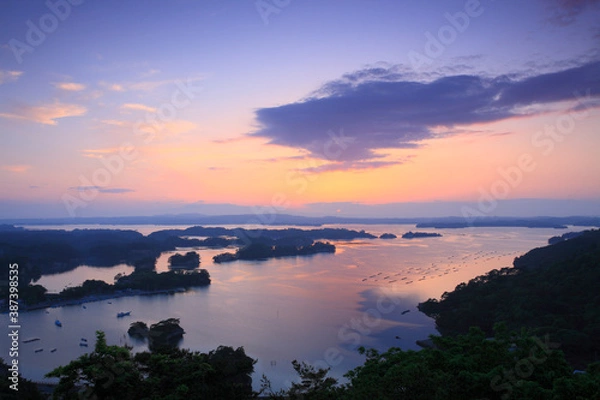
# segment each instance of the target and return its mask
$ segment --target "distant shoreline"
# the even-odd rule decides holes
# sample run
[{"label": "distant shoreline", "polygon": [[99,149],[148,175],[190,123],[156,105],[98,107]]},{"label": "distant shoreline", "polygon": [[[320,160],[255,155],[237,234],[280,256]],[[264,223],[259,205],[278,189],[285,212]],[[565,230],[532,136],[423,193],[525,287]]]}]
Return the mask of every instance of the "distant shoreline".
[{"label": "distant shoreline", "polygon": [[188,290],[180,286],[180,288],[167,289],[149,290],[129,289],[129,290],[100,295],[92,295],[77,299],[62,299],[54,301],[49,301],[28,306],[24,304],[20,304],[19,312],[26,312],[49,308],[55,308],[68,306],[81,305],[94,302],[103,301],[124,297],[137,296],[148,296],[162,294],[170,294],[183,293]]},{"label": "distant shoreline", "polygon": [[185,225],[189,226],[200,225],[244,225],[279,226],[291,225],[316,227],[326,225],[362,224],[367,225],[381,224],[396,225],[414,225],[418,228],[457,228],[480,227],[511,227],[550,228],[563,229],[570,225],[575,226],[589,226],[600,227],[600,216],[580,216],[558,217],[539,216],[535,217],[475,217],[467,218],[458,216],[440,217],[411,217],[407,218],[387,217],[366,218],[362,217],[342,217],[336,216],[308,217],[285,214],[277,214],[270,217],[268,222],[263,221],[255,214],[241,214],[237,215],[210,216],[202,215],[170,215],[148,216],[115,217],[63,218],[8,218],[0,219],[0,225],[4,224],[21,226],[34,225],[40,226],[57,225],[71,226],[78,225],[154,225],[158,226],[173,225]]}]

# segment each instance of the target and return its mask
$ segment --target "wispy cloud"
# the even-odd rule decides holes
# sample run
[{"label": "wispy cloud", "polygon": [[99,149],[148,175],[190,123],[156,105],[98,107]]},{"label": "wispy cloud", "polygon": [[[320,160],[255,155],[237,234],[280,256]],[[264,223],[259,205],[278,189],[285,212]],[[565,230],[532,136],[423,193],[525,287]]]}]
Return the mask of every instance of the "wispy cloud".
[{"label": "wispy cloud", "polygon": [[253,140],[262,140],[264,139],[250,137],[248,136],[235,136],[237,137],[233,137],[221,139],[215,139],[211,141],[212,143],[219,144],[230,144],[243,142]]},{"label": "wispy cloud", "polygon": [[149,123],[143,124],[137,128],[140,131],[148,133],[152,135],[157,134],[161,137],[167,135],[171,136],[186,133],[196,128],[197,126],[196,124],[190,121],[184,120],[173,120],[161,124],[157,126]]},{"label": "wispy cloud", "polygon": [[[176,79],[150,80],[144,80],[136,82],[131,82],[126,84],[126,86],[129,90],[149,92],[154,90],[162,86],[175,84],[182,80],[178,78]],[[186,80],[189,82],[194,82],[199,81],[203,79],[202,77],[192,78]]]},{"label": "wispy cloud", "polygon": [[137,103],[126,103],[121,106],[122,111],[123,110],[129,110],[144,111],[154,113],[158,110],[156,108]]},{"label": "wispy cloud", "polygon": [[551,7],[553,13],[550,19],[551,22],[562,26],[572,24],[577,18],[581,14],[585,11],[591,8],[596,8],[596,12],[600,10],[600,0],[554,0],[549,2],[549,6]]},{"label": "wispy cloud", "polygon": [[[176,78],[157,80],[144,79],[136,81],[114,83],[104,82],[106,81],[99,82],[99,86],[112,91],[122,92],[131,91],[151,92],[160,87],[167,85],[174,85],[180,82],[185,82],[188,84],[197,82],[203,80],[205,76],[201,76],[188,77],[187,79]],[[145,78],[149,77],[159,72],[158,70],[151,70],[141,75]]]},{"label": "wispy cloud", "polygon": [[8,83],[9,82],[16,81],[23,73],[23,71],[7,70],[0,70],[0,84]]},{"label": "wispy cloud", "polygon": [[[398,148],[417,148],[424,140],[455,134],[458,126],[498,121],[540,111],[535,105],[574,100],[574,91],[589,92],[597,99],[600,93],[600,62],[596,61],[565,70],[520,78],[501,76],[493,78],[475,75],[458,75],[439,78],[429,82],[419,82],[407,79],[395,68],[368,69],[345,75],[342,79],[327,83],[310,97],[297,102],[269,108],[258,109],[255,116],[260,128],[249,136],[267,138],[269,143],[307,150],[312,158],[327,159],[327,146],[333,147],[337,162],[380,161],[376,150]],[[341,146],[330,146],[338,143],[331,133],[344,130]],[[371,167],[377,164],[364,164]]]},{"label": "wispy cloud", "polygon": [[120,152],[120,148],[116,147],[113,148],[109,148],[89,149],[85,149],[81,150],[81,152],[84,157],[93,158],[100,158],[108,154],[112,154]]},{"label": "wispy cloud", "polygon": [[83,84],[72,82],[62,82],[58,83],[53,83],[54,86],[59,89],[67,91],[80,91],[85,90],[86,86]]},{"label": "wispy cloud", "polygon": [[126,127],[131,125],[131,123],[126,121],[116,120],[111,119],[109,120],[102,120],[101,122],[104,124],[114,126],[122,127]]},{"label": "wispy cloud", "polygon": [[85,107],[75,104],[65,104],[57,100],[50,104],[38,106],[24,105],[14,106],[10,112],[0,112],[0,117],[14,119],[25,120],[50,125],[57,125],[57,119],[68,117],[79,116],[83,115],[88,111]]},{"label": "wispy cloud", "polygon": [[30,170],[33,167],[30,165],[4,165],[0,167],[1,170],[13,173],[24,173]]},{"label": "wispy cloud", "polygon": [[77,187],[71,187],[68,189],[73,190],[85,192],[84,191],[96,190],[101,193],[114,194],[121,194],[126,193],[135,192],[135,190],[127,188],[111,188],[96,186],[81,186]]},{"label": "wispy cloud", "polygon": [[407,160],[399,160],[397,161],[351,161],[333,162],[314,167],[303,168],[301,171],[311,173],[318,173],[338,171],[351,171],[370,170],[402,164]]},{"label": "wispy cloud", "polygon": [[123,85],[115,83],[100,82],[99,85],[101,87],[107,90],[118,92],[123,92],[125,91],[125,87]]},{"label": "wispy cloud", "polygon": [[144,79],[154,75],[160,73],[161,71],[157,69],[149,69],[149,70],[141,74],[141,77],[144,78]]}]

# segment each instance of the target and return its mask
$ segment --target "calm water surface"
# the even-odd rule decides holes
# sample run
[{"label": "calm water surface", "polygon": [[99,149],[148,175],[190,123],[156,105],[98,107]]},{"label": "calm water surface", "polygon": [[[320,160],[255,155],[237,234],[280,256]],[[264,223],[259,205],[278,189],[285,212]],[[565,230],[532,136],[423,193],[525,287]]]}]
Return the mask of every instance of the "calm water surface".
[{"label": "calm water surface", "polygon": [[[171,317],[179,318],[186,333],[180,347],[207,352],[220,345],[243,346],[248,355],[258,360],[254,380],[256,388],[263,373],[271,379],[274,388],[286,386],[296,377],[290,362],[296,359],[332,368],[332,376],[339,377],[365,360],[355,351],[358,346],[374,347],[383,350],[395,345],[404,349],[417,349],[415,341],[436,332],[432,320],[417,311],[416,303],[452,290],[458,284],[493,269],[512,265],[512,260],[532,248],[545,245],[549,237],[566,232],[561,230],[516,228],[471,228],[452,230],[434,230],[443,234],[441,238],[337,241],[337,253],[293,258],[273,259],[261,262],[241,261],[218,265],[212,264],[212,256],[225,251],[200,248],[201,266],[209,271],[212,281],[210,287],[194,289],[182,294],[128,297],[79,305],[21,313],[21,339],[40,337],[40,341],[21,344],[19,359],[22,375],[41,382],[48,371],[92,350],[96,331],[104,330],[109,344],[129,344],[137,351],[147,350],[146,343],[133,341],[126,333],[130,323],[141,320],[149,324]],[[109,268],[80,267],[67,273],[45,276],[38,282],[53,291],[79,284],[86,279],[102,279],[111,283],[117,273],[130,273],[131,267],[121,265]],[[415,229],[413,225],[374,225],[356,226],[342,225],[342,228],[364,230],[377,235],[386,232],[400,234]],[[145,226],[119,226],[118,229],[135,229],[145,234],[167,227]],[[157,270],[166,271],[168,257],[176,252],[165,252],[157,261]],[[1,356],[7,359],[8,340],[0,342]],[[117,318],[116,313],[131,310],[131,317]],[[89,347],[80,347],[81,337],[89,340]],[[62,321],[62,329],[54,325],[55,319]],[[2,318],[8,324],[6,314]]]}]

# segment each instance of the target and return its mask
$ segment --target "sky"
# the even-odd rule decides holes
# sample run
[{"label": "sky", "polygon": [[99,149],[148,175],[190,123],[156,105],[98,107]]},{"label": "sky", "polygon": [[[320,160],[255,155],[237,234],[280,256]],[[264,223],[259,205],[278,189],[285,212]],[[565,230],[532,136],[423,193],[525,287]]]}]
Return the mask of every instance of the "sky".
[{"label": "sky", "polygon": [[415,0],[174,0],[170,1],[64,0],[3,0],[0,11],[0,218],[76,217],[194,213],[220,214],[279,212],[286,214],[396,217],[530,215],[600,215],[600,0],[443,0],[423,2]]}]

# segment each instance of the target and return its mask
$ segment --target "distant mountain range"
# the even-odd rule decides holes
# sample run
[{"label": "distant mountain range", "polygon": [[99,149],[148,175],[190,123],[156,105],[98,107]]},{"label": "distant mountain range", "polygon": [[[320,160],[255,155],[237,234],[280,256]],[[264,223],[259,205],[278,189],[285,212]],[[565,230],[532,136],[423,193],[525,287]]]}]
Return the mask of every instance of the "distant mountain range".
[{"label": "distant mountain range", "polygon": [[336,224],[413,224],[420,228],[456,228],[479,227],[520,227],[565,229],[568,225],[577,226],[600,227],[600,217],[579,216],[565,217],[532,217],[528,218],[518,217],[481,217],[468,220],[462,217],[426,218],[370,218],[329,216],[317,217],[311,217],[286,214],[249,214],[227,215],[179,214],[169,214],[165,215],[145,216],[57,218],[1,219],[0,224],[15,225],[253,225],[276,226],[286,225],[307,226],[318,226]]}]

